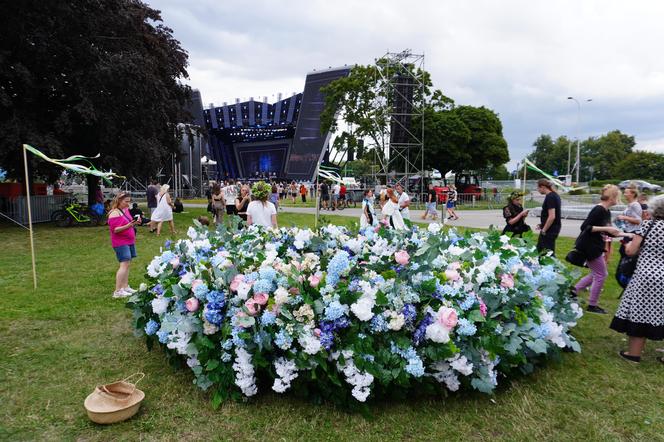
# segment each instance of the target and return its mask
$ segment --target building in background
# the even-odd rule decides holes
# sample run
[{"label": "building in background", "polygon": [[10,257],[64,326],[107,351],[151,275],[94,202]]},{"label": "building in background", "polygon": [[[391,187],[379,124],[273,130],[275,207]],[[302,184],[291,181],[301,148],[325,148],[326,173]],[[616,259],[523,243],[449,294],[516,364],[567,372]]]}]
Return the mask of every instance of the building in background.
[{"label": "building in background", "polygon": [[332,81],[349,74],[351,67],[345,67],[311,72],[306,77],[304,91],[286,98],[278,97],[278,102],[268,104],[266,96],[262,102],[252,99],[241,103],[238,98],[235,103],[203,110],[204,125],[207,130],[208,140],[207,151],[209,155],[217,164],[210,177],[215,179],[234,178],[250,179],[271,177],[292,180],[312,180],[318,163],[328,148],[330,133],[322,134],[320,128],[320,117],[325,105],[320,89]]}]

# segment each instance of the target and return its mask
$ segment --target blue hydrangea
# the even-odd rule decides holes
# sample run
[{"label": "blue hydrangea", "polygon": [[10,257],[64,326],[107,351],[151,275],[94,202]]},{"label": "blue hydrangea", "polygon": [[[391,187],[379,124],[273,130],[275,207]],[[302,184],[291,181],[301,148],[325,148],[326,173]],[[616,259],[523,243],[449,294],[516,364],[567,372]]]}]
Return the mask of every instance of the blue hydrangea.
[{"label": "blue hydrangea", "polygon": [[289,285],[288,282],[288,278],[283,276],[280,277],[276,279],[276,284],[279,286],[285,287]]},{"label": "blue hydrangea", "polygon": [[383,276],[379,275],[377,275],[377,276],[371,279],[371,283],[375,285],[381,285],[385,283],[385,280]]},{"label": "blue hydrangea", "polygon": [[232,356],[231,354],[227,352],[223,352],[221,356],[221,361],[227,363],[225,362],[229,362],[232,360]]},{"label": "blue hydrangea", "polygon": [[388,324],[385,320],[384,316],[381,314],[377,314],[371,319],[370,324],[370,328],[373,333],[377,333],[384,332],[388,330]]},{"label": "blue hydrangea", "polygon": [[157,284],[152,288],[152,292],[159,296],[163,294],[164,292],[163,286],[161,284]]},{"label": "blue hydrangea", "polygon": [[207,308],[211,309],[222,310],[226,303],[225,293],[222,291],[213,290],[208,292],[207,297],[208,305],[207,303]]},{"label": "blue hydrangea", "polygon": [[534,328],[535,333],[536,332],[538,340],[539,339],[545,339],[550,333],[550,328],[548,324],[542,324],[535,327]]},{"label": "blue hydrangea", "polygon": [[416,307],[412,304],[405,304],[402,310],[402,313],[404,316],[406,324],[411,324],[415,321],[417,314]]},{"label": "blue hydrangea", "polygon": [[176,257],[176,256],[173,252],[169,251],[165,251],[161,256],[160,259],[162,263],[166,263]]},{"label": "blue hydrangea", "polygon": [[207,286],[204,284],[199,284],[194,288],[193,292],[194,296],[198,299],[202,301],[205,301],[208,290]]},{"label": "blue hydrangea", "polygon": [[213,267],[219,267],[220,265],[226,258],[217,254],[211,258],[210,262]]},{"label": "blue hydrangea", "polygon": [[206,307],[205,311],[204,316],[207,321],[212,324],[219,326],[223,321],[223,316],[219,310],[215,309],[207,309]]},{"label": "blue hydrangea", "polygon": [[289,350],[292,345],[292,338],[284,331],[286,330],[280,330],[276,335],[274,341],[275,345],[283,350]]},{"label": "blue hydrangea", "polygon": [[258,272],[253,272],[245,276],[245,282],[250,283],[257,280],[259,277],[259,276]]},{"label": "blue hydrangea", "polygon": [[441,284],[440,282],[436,282],[436,288],[434,293],[434,297],[442,300],[448,298],[456,296],[458,293],[458,289],[453,287],[451,284]]},{"label": "blue hydrangea", "polygon": [[477,300],[476,296],[472,295],[467,295],[465,299],[461,302],[459,304],[460,308],[465,311],[471,309],[475,304]]},{"label": "blue hydrangea", "polygon": [[170,248],[170,247],[172,243],[172,241],[170,240],[166,240],[164,244],[164,248]]},{"label": "blue hydrangea", "polygon": [[253,292],[256,293],[268,293],[272,292],[273,288],[273,284],[272,281],[265,279],[259,279],[254,283],[253,288]]},{"label": "blue hydrangea", "polygon": [[321,322],[319,327],[321,331],[320,340],[323,347],[328,350],[333,346],[334,340],[334,331],[345,328],[350,326],[350,322],[347,317],[344,316],[334,321],[325,321]]},{"label": "blue hydrangea", "polygon": [[424,375],[424,366],[423,362],[419,356],[414,348],[410,345],[406,350],[400,349],[393,341],[391,344],[391,352],[400,356],[406,360],[407,364],[405,368],[405,371],[415,377],[420,377]]},{"label": "blue hydrangea", "polygon": [[243,329],[238,327],[234,327],[231,331],[231,334],[233,345],[237,347],[244,348],[246,345],[244,341],[239,335],[243,330]]},{"label": "blue hydrangea", "polygon": [[168,332],[164,330],[161,330],[156,333],[160,343],[165,344],[169,341],[168,340],[169,332]]},{"label": "blue hydrangea", "polygon": [[149,336],[156,334],[160,327],[159,323],[151,319],[146,325],[144,329],[146,334]]},{"label": "blue hydrangea", "polygon": [[260,319],[261,325],[266,326],[274,324],[276,320],[276,315],[270,311],[266,310],[267,311],[264,311]]},{"label": "blue hydrangea", "polygon": [[476,326],[472,322],[465,318],[459,318],[456,331],[460,335],[469,336],[473,336],[477,330]]},{"label": "blue hydrangea", "polygon": [[416,346],[420,345],[426,334],[426,329],[433,321],[433,316],[429,313],[427,313],[417,326],[415,331],[413,335],[413,344]]},{"label": "blue hydrangea", "polygon": [[350,266],[350,257],[347,251],[339,250],[329,262],[327,269],[327,276],[326,280],[328,285],[334,286],[337,284],[342,273],[346,271]]},{"label": "blue hydrangea", "polygon": [[543,303],[544,307],[548,310],[552,309],[554,307],[555,303],[552,297],[548,296],[544,296],[543,299]]},{"label": "blue hydrangea", "polygon": [[414,262],[411,263],[410,264],[410,269],[413,271],[417,271],[420,267],[420,266],[418,263]]},{"label": "blue hydrangea", "polygon": [[260,278],[271,282],[272,281],[276,278],[276,271],[271,267],[264,267],[259,270],[259,274]]},{"label": "blue hydrangea", "polygon": [[325,320],[329,321],[333,321],[340,318],[348,312],[348,306],[342,304],[338,301],[334,299],[325,309]]},{"label": "blue hydrangea", "polygon": [[229,350],[231,349],[233,345],[233,341],[230,339],[226,339],[221,345],[224,350]]},{"label": "blue hydrangea", "polygon": [[556,272],[553,266],[551,265],[547,265],[545,266],[544,266],[540,269],[539,274],[540,280],[545,281],[552,281],[556,279]]},{"label": "blue hydrangea", "polygon": [[361,356],[363,359],[369,362],[374,362],[375,358],[374,355],[369,354],[365,354]]},{"label": "blue hydrangea", "polygon": [[348,287],[349,291],[356,291],[360,290],[359,280],[358,279],[355,279],[351,280]]}]

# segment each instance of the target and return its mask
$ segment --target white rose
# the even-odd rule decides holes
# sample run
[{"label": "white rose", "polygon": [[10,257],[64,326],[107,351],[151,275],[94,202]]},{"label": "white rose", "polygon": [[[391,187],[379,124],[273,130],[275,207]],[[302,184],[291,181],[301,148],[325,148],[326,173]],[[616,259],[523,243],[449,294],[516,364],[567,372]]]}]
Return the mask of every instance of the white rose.
[{"label": "white rose", "polygon": [[289,295],[288,291],[284,288],[280,286],[277,289],[274,293],[274,299],[276,304],[281,305],[287,302],[289,297]]}]

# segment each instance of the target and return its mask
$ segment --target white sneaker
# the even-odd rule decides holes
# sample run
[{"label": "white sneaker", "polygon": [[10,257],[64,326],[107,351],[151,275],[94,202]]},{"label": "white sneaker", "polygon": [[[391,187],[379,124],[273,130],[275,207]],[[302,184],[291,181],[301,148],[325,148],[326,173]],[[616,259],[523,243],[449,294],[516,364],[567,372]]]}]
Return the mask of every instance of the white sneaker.
[{"label": "white sneaker", "polygon": [[114,292],[112,297],[116,299],[121,298],[123,298],[131,296],[131,293],[126,291],[123,289],[119,289]]},{"label": "white sneaker", "polygon": [[135,293],[137,290],[134,289],[129,286],[126,287],[122,289],[126,292],[129,292],[131,294]]}]

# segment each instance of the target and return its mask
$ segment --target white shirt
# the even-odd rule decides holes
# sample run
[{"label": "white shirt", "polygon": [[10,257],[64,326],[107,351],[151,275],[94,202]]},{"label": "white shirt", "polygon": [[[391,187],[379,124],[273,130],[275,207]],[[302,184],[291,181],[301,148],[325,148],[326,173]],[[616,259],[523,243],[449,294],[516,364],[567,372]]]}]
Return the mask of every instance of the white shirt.
[{"label": "white shirt", "polygon": [[253,201],[249,203],[247,210],[247,215],[252,217],[252,223],[256,225],[260,225],[266,227],[272,227],[272,222],[271,217],[277,213],[274,204],[268,201],[264,204],[260,201]]},{"label": "white shirt", "polygon": [[338,196],[340,194],[340,190],[341,188],[339,184],[334,184],[332,189],[334,194]]},{"label": "white shirt", "polygon": [[406,192],[404,191],[399,197],[398,202],[399,206],[402,210],[401,211],[401,215],[403,219],[405,219],[410,220],[409,212],[409,208],[403,206],[406,202],[410,201],[410,198]]}]

